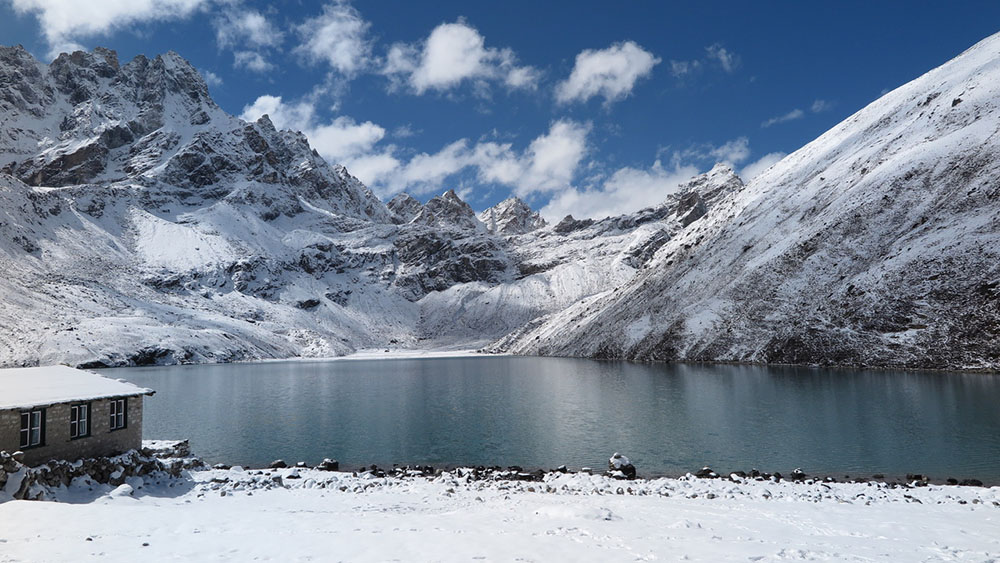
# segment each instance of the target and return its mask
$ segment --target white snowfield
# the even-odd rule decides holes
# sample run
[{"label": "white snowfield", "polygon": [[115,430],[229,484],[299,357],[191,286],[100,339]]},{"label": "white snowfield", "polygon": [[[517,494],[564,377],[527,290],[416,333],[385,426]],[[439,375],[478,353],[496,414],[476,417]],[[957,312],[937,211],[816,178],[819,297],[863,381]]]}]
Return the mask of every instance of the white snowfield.
[{"label": "white snowfield", "polygon": [[704,480],[693,478],[622,481],[584,474],[549,474],[543,482],[468,481],[460,469],[434,478],[385,479],[306,469],[251,471],[236,469],[192,472],[189,479],[144,482],[138,477],[116,488],[78,482],[55,492],[60,502],[0,501],[0,562],[153,561],[688,561],[993,561],[1000,557],[1000,488],[939,486],[891,489],[883,485]]}]

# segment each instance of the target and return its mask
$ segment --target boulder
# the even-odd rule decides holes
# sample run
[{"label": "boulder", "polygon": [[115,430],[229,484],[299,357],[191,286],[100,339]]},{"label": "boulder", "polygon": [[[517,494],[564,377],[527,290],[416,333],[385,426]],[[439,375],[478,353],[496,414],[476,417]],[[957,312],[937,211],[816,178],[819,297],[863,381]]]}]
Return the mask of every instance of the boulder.
[{"label": "boulder", "polygon": [[702,478],[715,478],[719,475],[710,468],[710,467],[706,466],[694,473],[695,477]]},{"label": "boulder", "polygon": [[316,466],[316,469],[323,471],[339,471],[339,462],[328,458],[324,458],[324,460],[320,464]]},{"label": "boulder", "polygon": [[618,471],[622,473],[626,479],[632,480],[636,478],[636,470],[634,466],[627,457],[617,452],[615,452],[609,460],[608,465],[609,471],[613,472]]},{"label": "boulder", "polygon": [[284,460],[278,459],[272,462],[269,466],[269,468],[274,469],[286,468],[287,464]]}]

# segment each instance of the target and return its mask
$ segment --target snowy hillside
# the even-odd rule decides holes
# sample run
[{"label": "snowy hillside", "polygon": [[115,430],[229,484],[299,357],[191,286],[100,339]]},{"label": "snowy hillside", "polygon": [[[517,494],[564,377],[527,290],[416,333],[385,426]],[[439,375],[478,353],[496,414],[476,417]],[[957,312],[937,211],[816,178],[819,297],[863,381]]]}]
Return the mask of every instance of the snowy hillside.
[{"label": "snowy hillside", "polygon": [[656,207],[597,221],[567,217],[552,226],[516,197],[478,214],[451,189],[424,204],[403,193],[385,205],[343,167],[325,163],[301,133],[277,130],[266,115],[252,124],[228,115],[212,101],[201,75],[175,52],[120,64],[114,52],[103,49],[64,55],[45,66],[19,47],[0,48],[0,280],[0,366],[51,363],[110,366],[342,355],[360,348],[478,347],[503,352],[640,359],[674,359],[966,368],[1000,368],[1000,205],[1000,142],[1000,36],[987,39],[958,58],[882,98],[745,184],[722,164],[690,181]]},{"label": "snowy hillside", "polygon": [[611,293],[556,313],[504,341],[498,348],[515,353],[589,356],[610,358],[708,360],[954,368],[1000,368],[1000,62],[1000,35],[988,38],[945,65],[882,97],[714,205],[700,221],[662,245],[649,268]]},{"label": "snowy hillside", "polygon": [[517,199],[495,209],[492,230],[451,190],[423,204],[403,194],[386,206],[342,167],[328,165],[309,146],[302,133],[276,130],[266,115],[252,124],[226,114],[213,102],[199,73],[175,53],[118,64],[116,53],[103,49],[61,56],[48,66],[38,62],[20,47],[0,48],[0,259],[6,275],[0,281],[0,366],[59,362],[89,366],[226,361],[280,357],[341,355],[359,348],[485,344],[537,317],[629,280],[651,254],[643,251],[677,230],[675,219],[617,220],[541,232],[544,220]]}]

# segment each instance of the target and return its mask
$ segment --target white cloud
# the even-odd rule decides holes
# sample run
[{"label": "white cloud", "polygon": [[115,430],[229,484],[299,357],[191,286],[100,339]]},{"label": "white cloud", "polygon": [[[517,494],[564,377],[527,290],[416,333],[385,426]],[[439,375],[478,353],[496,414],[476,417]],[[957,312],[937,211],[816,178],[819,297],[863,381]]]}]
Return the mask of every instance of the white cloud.
[{"label": "white cloud", "polygon": [[201,73],[206,83],[210,87],[217,87],[223,85],[223,79],[217,74],[207,70],[202,70]]},{"label": "white cloud", "polygon": [[733,165],[737,164],[747,159],[750,155],[749,140],[745,137],[741,137],[730,141],[718,147],[711,148],[707,153],[717,162],[721,162]]},{"label": "white cloud", "polygon": [[811,111],[814,113],[819,113],[827,111],[833,108],[833,103],[826,100],[818,99],[813,102],[811,106]]},{"label": "white cloud", "polygon": [[766,128],[770,127],[774,125],[800,119],[806,114],[802,109],[793,109],[793,110],[785,114],[768,119],[762,123],[761,127]]},{"label": "white cloud", "polygon": [[294,104],[288,104],[284,102],[281,96],[264,95],[257,98],[254,103],[245,107],[240,117],[247,121],[255,121],[266,114],[278,129],[286,129],[301,130],[309,125],[312,121],[315,109],[312,104],[305,102]]},{"label": "white cloud", "polygon": [[374,145],[385,137],[385,129],[371,121],[357,122],[349,117],[341,116],[336,118],[329,123],[315,126],[304,131],[317,151],[326,158],[334,162],[348,162],[359,156],[369,155]]},{"label": "white cloud", "polygon": [[670,60],[671,74],[675,77],[679,78],[696,71],[701,68],[701,62],[697,60],[689,61]]},{"label": "white cloud", "polygon": [[567,120],[559,120],[551,125],[549,132],[533,140],[528,149],[526,156],[527,167],[524,174],[514,185],[515,191],[518,195],[525,196],[535,192],[553,191],[569,186],[575,172],[587,150],[587,136],[590,130],[590,125]]},{"label": "white cloud", "polygon": [[740,64],[740,57],[734,53],[728,50],[718,43],[706,47],[707,58],[717,61],[722,67],[725,72],[730,73],[734,71]]},{"label": "white cloud", "polygon": [[95,0],[82,3],[77,0],[11,0],[12,7],[20,14],[33,14],[38,20],[53,58],[62,51],[79,49],[77,40],[84,37],[100,35],[135,24],[153,21],[162,21],[187,17],[195,10],[207,4],[210,0]]},{"label": "white cloud", "polygon": [[515,151],[511,144],[482,141],[472,144],[466,138],[453,142],[433,154],[423,153],[414,156],[394,169],[384,168],[381,175],[373,178],[371,185],[380,195],[389,195],[402,191],[419,194],[439,191],[450,177],[465,170],[473,170],[479,183],[495,183],[511,187],[514,193],[522,197],[543,193],[551,193],[569,188],[588,149],[587,140],[591,125],[567,120],[559,120],[551,124],[549,130],[535,138],[523,152]]},{"label": "white cloud", "polygon": [[759,159],[745,166],[740,172],[740,177],[746,182],[748,182],[777,162],[784,158],[787,154],[783,152],[773,152],[765,155]]},{"label": "white cloud", "polygon": [[219,47],[224,48],[240,47],[245,50],[256,48],[273,47],[280,45],[283,40],[283,33],[276,28],[265,16],[254,10],[242,10],[238,11],[234,9],[225,12],[214,20],[213,24],[216,30],[216,40]]},{"label": "white cloud", "polygon": [[263,73],[271,71],[274,67],[261,53],[254,51],[234,51],[234,66],[238,68],[245,68],[254,72]]},{"label": "white cloud", "polygon": [[351,76],[371,66],[371,41],[367,36],[371,24],[363,19],[358,10],[345,1],[337,1],[325,6],[322,14],[305,22],[297,28],[303,43],[297,47],[296,51],[303,54],[312,62],[325,62],[342,74]]},{"label": "white cloud", "polygon": [[555,222],[570,214],[577,218],[599,218],[627,213],[658,204],[677,191],[679,185],[699,173],[698,168],[690,164],[684,165],[675,165],[666,169],[658,159],[649,169],[625,167],[616,171],[598,187],[581,190],[575,188],[562,191],[554,197],[539,211],[551,222]]},{"label": "white cloud", "polygon": [[601,50],[585,50],[577,55],[574,67],[569,77],[556,86],[556,97],[559,102],[566,103],[576,101],[584,102],[592,97],[601,96],[607,104],[623,99],[630,95],[637,81],[648,75],[661,60],[632,41],[626,41]]},{"label": "white cloud", "polygon": [[491,71],[490,65],[484,63],[487,53],[484,44],[484,38],[475,29],[460,23],[440,25],[432,31],[425,45],[420,62],[412,76],[412,83],[419,93],[430,88],[441,89],[449,89],[465,79],[486,77]]},{"label": "white cloud", "polygon": [[362,155],[351,158],[347,166],[351,174],[358,178],[364,183],[381,195],[385,195],[385,191],[381,189],[376,183],[381,179],[387,178],[400,168],[402,164],[400,160],[395,157],[390,149],[382,152]]},{"label": "white cloud", "polygon": [[[675,150],[670,157],[671,165],[676,168],[689,164],[695,164],[711,166],[721,162],[734,167],[749,158],[751,151],[749,145],[749,140],[745,137],[740,137],[717,146],[711,143],[693,144],[682,150]],[[666,152],[661,149],[661,153]]]},{"label": "white cloud", "polygon": [[265,73],[273,70],[274,66],[267,58],[269,50],[280,46],[284,38],[284,34],[264,16],[259,12],[237,6],[226,10],[212,21],[216,33],[216,41],[219,49],[234,49],[234,67],[241,68],[260,73]]},{"label": "white cloud", "polygon": [[398,139],[409,138],[414,136],[418,134],[418,131],[414,130],[411,124],[407,124],[396,127],[392,132],[391,136]]},{"label": "white cloud", "polygon": [[491,82],[499,82],[511,89],[534,89],[541,74],[531,66],[519,66],[514,52],[510,49],[499,49],[485,46],[485,38],[473,27],[460,20],[455,23],[439,24],[430,34],[427,39],[418,44],[397,43],[390,47],[382,72],[392,80],[395,87],[406,85],[419,95],[431,90],[441,92],[450,90],[470,81],[482,87]]},{"label": "white cloud", "polygon": [[391,183],[401,188],[418,192],[437,191],[440,185],[445,179],[473,163],[469,159],[468,140],[462,139],[451,143],[434,154],[421,153],[411,158],[409,162],[398,170],[396,177],[392,179]]},{"label": "white cloud", "polygon": [[533,67],[527,66],[523,66],[519,67],[514,65],[514,58],[511,56],[504,59],[502,66],[507,68],[504,77],[504,83],[511,89],[528,89],[532,90],[536,89],[541,78],[541,72]]}]

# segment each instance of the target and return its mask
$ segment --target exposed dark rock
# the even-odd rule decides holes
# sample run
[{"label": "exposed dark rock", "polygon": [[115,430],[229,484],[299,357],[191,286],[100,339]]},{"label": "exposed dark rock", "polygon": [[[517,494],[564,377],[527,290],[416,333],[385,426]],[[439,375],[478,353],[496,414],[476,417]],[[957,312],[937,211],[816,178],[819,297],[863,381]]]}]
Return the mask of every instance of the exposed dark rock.
[{"label": "exposed dark rock", "polygon": [[303,300],[296,302],[295,306],[300,309],[307,310],[313,309],[319,306],[321,302],[318,299],[312,298]]},{"label": "exposed dark rock", "polygon": [[694,473],[694,477],[705,478],[717,478],[718,474],[709,467],[707,465]]},{"label": "exposed dark rock", "polygon": [[555,232],[562,234],[567,234],[571,232],[583,229],[593,224],[595,222],[591,219],[577,220],[571,215],[567,215],[551,229]]},{"label": "exposed dark rock", "polygon": [[401,223],[408,223],[418,216],[424,208],[421,203],[407,193],[400,193],[394,197],[388,202],[387,206],[394,216],[394,222]]},{"label": "exposed dark rock", "polygon": [[315,468],[324,471],[339,471],[339,462],[328,458],[326,458]]}]

